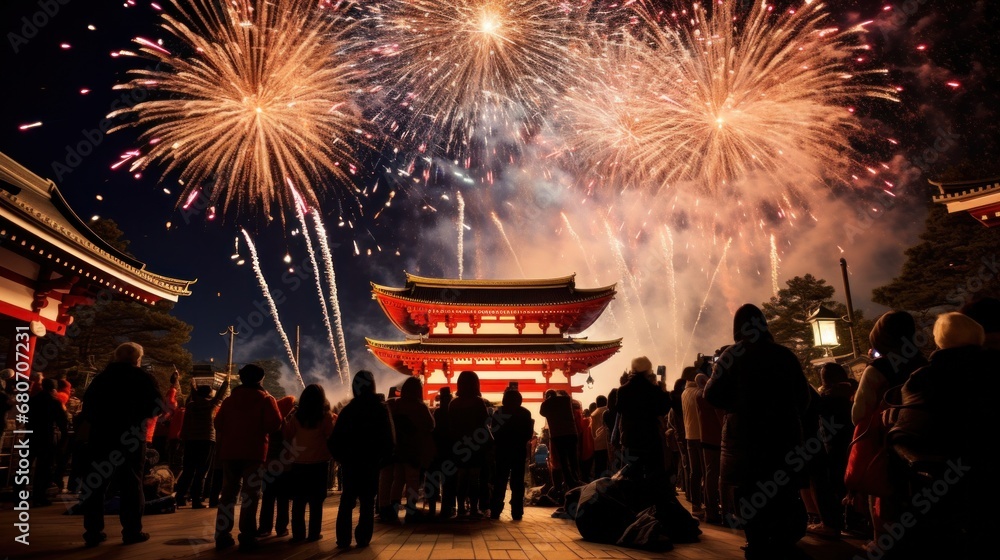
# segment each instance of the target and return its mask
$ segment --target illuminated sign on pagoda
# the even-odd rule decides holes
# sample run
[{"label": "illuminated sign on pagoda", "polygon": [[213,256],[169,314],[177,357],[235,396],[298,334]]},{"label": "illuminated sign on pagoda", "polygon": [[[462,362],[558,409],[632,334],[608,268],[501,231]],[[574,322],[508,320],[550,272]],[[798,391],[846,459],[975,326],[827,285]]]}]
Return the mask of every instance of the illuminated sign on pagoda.
[{"label": "illuminated sign on pagoda", "polygon": [[571,394],[582,392],[582,386],[572,385],[572,377],[604,362],[620,350],[622,340],[591,341],[584,337],[576,337],[594,323],[615,296],[614,285],[590,290],[575,287],[575,275],[558,278],[533,280],[461,280],[418,277],[407,273],[405,287],[395,288],[372,284],[374,298],[393,323],[408,336],[406,340],[389,342],[367,339],[368,348],[381,361],[398,372],[422,377],[425,395],[428,399],[444,386],[453,387],[458,372],[471,370],[479,374],[483,394],[500,393],[512,382],[516,382],[526,402],[538,402],[546,389],[564,390]]}]

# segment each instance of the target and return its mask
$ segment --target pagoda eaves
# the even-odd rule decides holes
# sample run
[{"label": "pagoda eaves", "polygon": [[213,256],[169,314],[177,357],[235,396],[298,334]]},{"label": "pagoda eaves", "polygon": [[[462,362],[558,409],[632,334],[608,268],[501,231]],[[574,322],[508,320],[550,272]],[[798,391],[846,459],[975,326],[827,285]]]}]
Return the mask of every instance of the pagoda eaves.
[{"label": "pagoda eaves", "polygon": [[407,274],[406,287],[394,288],[372,283],[373,297],[397,328],[410,335],[443,335],[480,334],[480,330],[492,335],[499,334],[518,334],[578,334],[593,324],[615,296],[615,285],[594,289],[579,289],[575,287],[575,275],[549,279],[523,280],[478,280],[432,279]]},{"label": "pagoda eaves", "polygon": [[547,337],[548,340],[497,339],[481,340],[475,343],[467,339],[461,342],[433,342],[426,340],[413,340],[394,342],[366,339],[370,350],[379,360],[401,373],[408,375],[418,375],[427,378],[436,371],[443,372],[447,378],[463,370],[498,372],[538,372],[547,380],[556,369],[568,378],[576,373],[588,370],[592,367],[604,362],[620,350],[622,340],[596,341]]},{"label": "pagoda eaves", "polygon": [[933,202],[946,205],[949,213],[966,212],[980,223],[987,227],[992,227],[1000,225],[1000,178],[953,182],[941,182],[929,181],[932,185],[937,186],[940,194],[933,197]]}]

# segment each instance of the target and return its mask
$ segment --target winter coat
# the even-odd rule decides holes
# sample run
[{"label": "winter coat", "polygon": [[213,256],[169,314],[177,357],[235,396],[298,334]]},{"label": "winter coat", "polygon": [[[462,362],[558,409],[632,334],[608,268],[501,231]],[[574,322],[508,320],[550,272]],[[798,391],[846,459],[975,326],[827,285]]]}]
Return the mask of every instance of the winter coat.
[{"label": "winter coat", "polygon": [[852,421],[852,400],[855,390],[853,385],[848,382],[843,382],[828,386],[821,386],[818,391],[819,395],[818,410],[820,421],[819,433],[830,456],[846,461],[849,445],[853,438],[854,425]]},{"label": "winter coat", "polygon": [[723,430],[721,478],[726,483],[737,485],[753,485],[762,480],[771,480],[777,471],[784,471],[792,475],[795,467],[786,463],[785,456],[803,442],[802,416],[809,404],[809,386],[796,356],[788,349],[774,342],[768,333],[741,340],[728,348],[720,358],[704,392],[707,401],[726,412]]},{"label": "winter coat", "polygon": [[396,444],[394,452],[395,461],[407,464],[417,468],[427,468],[431,464],[436,452],[432,433],[434,428],[434,418],[428,407],[420,400],[412,400],[404,398],[397,398],[388,403],[389,412],[392,416],[396,437]]},{"label": "winter coat", "polygon": [[291,447],[295,452],[294,463],[303,464],[322,463],[330,460],[331,456],[326,443],[332,434],[334,427],[334,417],[332,412],[325,413],[319,423],[313,427],[306,427],[301,424],[294,411],[285,418],[282,434],[285,440],[290,441]]},{"label": "winter coat", "polygon": [[698,398],[699,390],[695,381],[692,380],[687,382],[681,397],[683,404],[683,413],[686,439],[699,441],[702,439],[701,434],[701,430],[700,409],[697,402]]},{"label": "winter coat", "polygon": [[217,435],[219,461],[235,460],[265,461],[267,455],[269,434],[280,428],[282,419],[275,400],[270,394],[259,385],[242,385],[232,391],[231,395],[224,400],[215,417],[214,423]]},{"label": "winter coat", "polygon": [[68,428],[68,417],[60,402],[55,396],[54,392],[41,391],[30,397],[28,402],[29,406],[28,421],[26,427],[32,434],[30,439],[34,439],[39,448],[53,445],[65,439]]},{"label": "winter coat", "polygon": [[219,407],[224,399],[229,388],[229,380],[226,379],[212,398],[204,398],[197,396],[195,391],[192,392],[187,401],[181,433],[181,438],[186,441],[215,441],[216,437],[214,422],[214,417]]},{"label": "winter coat", "polygon": [[493,433],[496,453],[516,458],[525,459],[527,452],[527,446],[533,435],[533,422],[530,411],[522,406],[514,407],[508,407],[504,406],[496,410],[491,419],[491,429]]},{"label": "winter coat", "polygon": [[[486,455],[487,449],[492,440],[488,427],[489,413],[484,400],[479,397],[470,397],[456,396],[449,405],[449,417],[451,437],[454,442],[452,449],[460,461],[468,466],[480,466]],[[485,434],[479,431],[485,429]]]},{"label": "winter coat", "polygon": [[644,375],[635,374],[619,389],[617,408],[620,416],[621,444],[631,452],[662,452],[664,438],[660,418],[670,412],[670,396],[656,385],[648,380]]},{"label": "winter coat", "polygon": [[722,442],[722,430],[725,414],[723,411],[712,405],[704,398],[703,394],[699,393],[696,398],[696,405],[699,411],[700,440],[704,448],[714,450],[720,449]]},{"label": "winter coat", "polygon": [[573,411],[572,400],[569,396],[557,395],[547,399],[541,403],[540,410],[541,416],[545,417],[548,424],[550,436],[553,438],[562,436],[577,435],[577,427]]},{"label": "winter coat", "polygon": [[434,428],[432,432],[432,437],[434,441],[436,450],[436,461],[440,462],[451,458],[452,449],[454,441],[451,435],[450,422],[448,410],[451,400],[450,398],[441,403],[433,412],[434,424]]},{"label": "winter coat", "polygon": [[124,440],[144,441],[147,420],[154,417],[162,411],[163,402],[157,383],[151,375],[143,369],[124,362],[114,362],[92,380],[82,399],[81,419],[88,425],[84,428],[89,435],[89,442],[99,445],[121,446]]},{"label": "winter coat", "polygon": [[387,408],[382,404],[374,393],[361,393],[346,404],[339,414],[328,444],[334,460],[346,466],[368,469],[376,469],[387,464],[393,452],[394,438],[393,428]]}]

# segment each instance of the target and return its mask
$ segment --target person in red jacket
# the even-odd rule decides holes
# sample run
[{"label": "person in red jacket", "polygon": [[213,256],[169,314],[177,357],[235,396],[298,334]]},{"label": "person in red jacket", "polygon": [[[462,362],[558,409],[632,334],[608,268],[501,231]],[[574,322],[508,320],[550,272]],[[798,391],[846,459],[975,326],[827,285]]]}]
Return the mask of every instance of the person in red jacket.
[{"label": "person in red jacket", "polygon": [[215,533],[216,549],[228,549],[236,544],[231,534],[235,519],[235,507],[237,495],[241,493],[241,504],[239,524],[240,550],[251,550],[257,546],[256,525],[258,504],[260,499],[264,463],[267,453],[269,434],[281,428],[282,419],[275,400],[260,384],[266,372],[259,366],[248,363],[239,372],[241,383],[222,404],[214,419],[218,448],[218,457],[223,467],[223,485],[217,513]]}]

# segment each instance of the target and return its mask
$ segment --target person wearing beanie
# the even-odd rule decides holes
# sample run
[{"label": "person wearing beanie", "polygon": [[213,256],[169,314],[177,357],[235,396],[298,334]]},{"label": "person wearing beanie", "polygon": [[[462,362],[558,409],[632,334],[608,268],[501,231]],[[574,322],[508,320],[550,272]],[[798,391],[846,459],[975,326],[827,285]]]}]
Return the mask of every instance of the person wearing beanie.
[{"label": "person wearing beanie", "polygon": [[927,364],[926,360],[914,343],[916,332],[916,326],[912,315],[904,311],[890,311],[879,317],[870,333],[869,340],[875,358],[864,370],[855,394],[851,417],[852,423],[858,425],[866,422],[869,417],[877,411],[888,389],[902,385],[913,371]]},{"label": "person wearing beanie", "polygon": [[[733,330],[735,343],[722,353],[704,390],[704,397],[711,404],[725,411],[721,457],[720,477],[722,486],[733,491],[734,506],[742,524],[747,542],[744,555],[748,559],[796,558],[796,543],[806,531],[807,516],[799,494],[802,473],[792,472],[786,458],[803,444],[802,418],[809,404],[810,388],[797,357],[791,350],[775,342],[762,311],[752,304],[745,304],[735,312]],[[786,473],[790,479],[770,492],[766,503],[760,504],[755,495],[765,486],[773,483],[776,472]]]},{"label": "person wearing beanie", "polygon": [[626,477],[641,483],[644,491],[650,495],[658,511],[668,511],[676,497],[676,492],[672,487],[666,470],[665,457],[665,430],[661,421],[670,411],[670,397],[664,389],[657,384],[652,364],[648,358],[643,356],[632,360],[632,368],[626,382],[618,389],[616,408],[618,412],[618,424]]},{"label": "person wearing beanie", "polygon": [[534,432],[533,428],[534,422],[529,411],[522,406],[523,398],[518,389],[508,388],[503,394],[501,407],[492,415],[491,424],[495,445],[496,463],[490,506],[490,517],[495,520],[499,518],[504,506],[503,503],[509,480],[511,513],[512,519],[516,521],[522,519],[524,510],[525,472],[528,444]]},{"label": "person wearing beanie", "polygon": [[921,521],[922,531],[908,532],[899,543],[900,557],[974,557],[992,540],[996,505],[991,498],[1000,492],[1000,470],[992,456],[995,399],[1000,392],[1000,383],[994,353],[982,348],[986,333],[980,324],[962,313],[945,313],[937,317],[933,331],[937,350],[931,354],[928,365],[914,372],[902,387],[902,402],[898,417],[889,432],[889,440],[904,465],[908,465],[907,479],[915,482],[905,496],[934,496],[940,482],[947,482],[947,495],[934,504],[934,511]]},{"label": "person wearing beanie", "polygon": [[263,476],[263,467],[267,454],[269,434],[281,428],[282,418],[275,399],[260,384],[266,374],[261,367],[254,364],[248,364],[239,370],[241,385],[233,390],[231,395],[222,402],[214,421],[218,443],[218,459],[222,462],[223,482],[216,521],[215,534],[216,548],[220,550],[229,548],[236,544],[231,534],[235,523],[235,510],[237,494],[242,496],[239,518],[239,541],[241,550],[251,550],[257,547],[257,516]]}]

